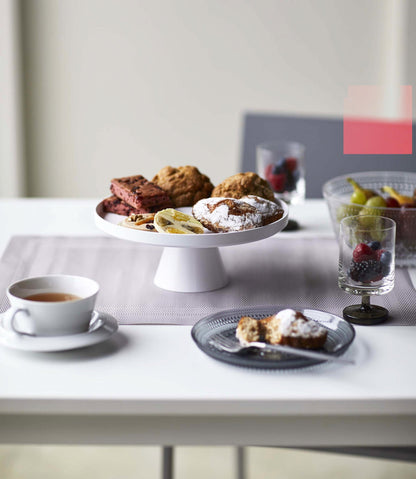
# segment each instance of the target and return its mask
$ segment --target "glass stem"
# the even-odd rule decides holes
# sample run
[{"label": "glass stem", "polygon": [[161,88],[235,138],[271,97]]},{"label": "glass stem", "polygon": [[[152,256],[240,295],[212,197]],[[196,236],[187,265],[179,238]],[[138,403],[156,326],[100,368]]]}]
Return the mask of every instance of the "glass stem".
[{"label": "glass stem", "polygon": [[369,312],[371,309],[370,300],[370,296],[368,295],[363,295],[362,298],[361,306],[360,307],[360,311],[364,313],[367,312]]}]

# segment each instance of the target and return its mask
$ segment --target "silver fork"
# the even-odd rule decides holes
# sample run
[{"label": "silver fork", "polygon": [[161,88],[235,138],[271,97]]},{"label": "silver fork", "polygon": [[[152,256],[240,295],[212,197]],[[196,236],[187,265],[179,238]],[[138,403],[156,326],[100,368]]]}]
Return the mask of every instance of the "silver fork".
[{"label": "silver fork", "polygon": [[230,353],[237,353],[250,348],[262,349],[287,353],[298,356],[311,358],[314,359],[326,360],[346,364],[355,364],[355,360],[346,359],[320,352],[304,349],[294,348],[289,346],[277,345],[273,345],[262,342],[251,342],[244,345],[241,344],[231,337],[226,337],[218,335],[209,340],[209,343],[218,349],[220,349]]}]

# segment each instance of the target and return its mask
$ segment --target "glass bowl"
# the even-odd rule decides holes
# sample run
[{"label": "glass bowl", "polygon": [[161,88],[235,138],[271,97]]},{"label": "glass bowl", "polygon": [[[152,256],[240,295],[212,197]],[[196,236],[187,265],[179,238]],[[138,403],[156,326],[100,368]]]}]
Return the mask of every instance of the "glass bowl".
[{"label": "glass bowl", "polygon": [[362,214],[378,215],[393,219],[396,223],[396,266],[416,266],[416,208],[399,207],[395,208],[383,207],[371,207],[351,203],[350,198],[353,191],[352,185],[347,180],[348,176],[352,178],[364,188],[374,190],[386,198],[386,194],[381,192],[382,186],[391,186],[401,194],[413,197],[416,186],[416,173],[404,172],[383,172],[367,172],[353,173],[336,177],[326,182],[323,186],[323,195],[326,200],[335,234],[339,236],[339,224],[342,219],[348,216],[359,215],[361,210],[365,209]]}]

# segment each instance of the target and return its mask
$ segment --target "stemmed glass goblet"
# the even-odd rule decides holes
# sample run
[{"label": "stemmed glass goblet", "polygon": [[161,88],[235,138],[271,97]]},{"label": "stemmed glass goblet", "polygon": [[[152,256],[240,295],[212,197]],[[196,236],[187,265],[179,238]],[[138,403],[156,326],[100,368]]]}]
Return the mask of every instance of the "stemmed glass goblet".
[{"label": "stemmed glass goblet", "polygon": [[383,307],[370,304],[370,296],[386,294],[394,288],[395,262],[395,240],[396,224],[392,219],[380,216],[366,215],[345,217],[340,223],[338,285],[342,289],[348,293],[362,296],[361,304],[352,305],[344,308],[343,313],[344,318],[352,323],[363,325],[376,324],[385,321],[388,317],[388,310]]}]

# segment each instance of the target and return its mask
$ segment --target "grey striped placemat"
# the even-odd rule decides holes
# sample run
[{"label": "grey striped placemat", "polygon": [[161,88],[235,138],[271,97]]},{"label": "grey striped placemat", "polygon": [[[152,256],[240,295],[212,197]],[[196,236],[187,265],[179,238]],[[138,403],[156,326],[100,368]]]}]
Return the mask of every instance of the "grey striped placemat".
[{"label": "grey striped placemat", "polygon": [[[5,293],[8,285],[24,277],[55,273],[76,274],[90,277],[98,281],[101,288],[96,307],[115,316],[121,324],[176,324],[191,325],[203,317],[222,310],[263,305],[289,305],[322,310],[341,315],[344,307],[358,302],[359,298],[342,292],[337,285],[338,246],[334,239],[305,239],[271,238],[250,244],[221,248],[221,253],[226,270],[230,277],[230,284],[221,290],[201,293],[179,293],[161,290],[152,283],[162,250],[160,247],[144,245],[107,237],[71,237],[17,236],[12,238],[0,261],[0,312],[4,312],[9,306]],[[416,325],[416,295],[406,269],[397,269],[396,274],[396,284],[392,293],[371,299],[373,303],[388,307],[392,318],[383,325]]]}]

